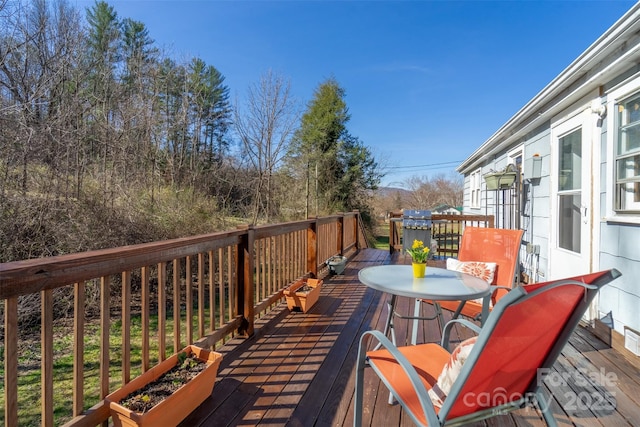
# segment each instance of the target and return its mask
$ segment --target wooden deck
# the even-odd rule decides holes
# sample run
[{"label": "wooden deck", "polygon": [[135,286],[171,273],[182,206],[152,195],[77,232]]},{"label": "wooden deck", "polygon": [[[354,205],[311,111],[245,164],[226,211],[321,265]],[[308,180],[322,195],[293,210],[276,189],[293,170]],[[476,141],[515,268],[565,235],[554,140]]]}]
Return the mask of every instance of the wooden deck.
[{"label": "wooden deck", "polygon": [[[367,249],[360,252],[348,265],[343,275],[327,277],[318,303],[306,314],[289,312],[283,303],[257,326],[256,335],[249,340],[235,339],[219,350],[224,356],[212,395],[180,425],[187,426],[350,426],[353,422],[354,371],[359,337],[365,330],[382,328],[388,296],[361,285],[356,277],[359,269],[366,266],[405,261],[390,258],[387,251]],[[553,405],[555,416],[561,426],[640,426],[640,371],[619,353],[609,348],[581,326],[573,335],[555,366],[557,373],[549,386],[554,398]],[[412,425],[399,406],[387,404],[388,391],[370,371],[365,378],[365,426],[407,426]],[[538,411],[532,408],[525,408],[511,414],[498,416],[476,425],[497,426],[534,426],[545,425]],[[422,340],[437,341],[440,337],[440,326],[432,320],[419,332]],[[412,300],[400,298],[399,310],[412,311]],[[406,338],[408,330],[401,330],[396,324],[398,343]],[[425,306],[425,314],[432,313],[432,307]],[[572,377],[565,383],[560,379]]]}]

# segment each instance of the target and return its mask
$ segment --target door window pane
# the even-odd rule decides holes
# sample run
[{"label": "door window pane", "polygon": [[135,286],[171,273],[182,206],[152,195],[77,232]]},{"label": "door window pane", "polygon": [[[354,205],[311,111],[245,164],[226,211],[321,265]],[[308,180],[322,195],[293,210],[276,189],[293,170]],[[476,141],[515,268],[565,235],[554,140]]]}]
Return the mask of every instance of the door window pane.
[{"label": "door window pane", "polygon": [[559,195],[559,210],[558,237],[559,247],[573,252],[580,253],[581,237],[581,194],[566,194],[564,195]]},{"label": "door window pane", "polygon": [[581,140],[582,130],[579,129],[559,139],[559,174],[558,191],[576,190],[581,188]]}]

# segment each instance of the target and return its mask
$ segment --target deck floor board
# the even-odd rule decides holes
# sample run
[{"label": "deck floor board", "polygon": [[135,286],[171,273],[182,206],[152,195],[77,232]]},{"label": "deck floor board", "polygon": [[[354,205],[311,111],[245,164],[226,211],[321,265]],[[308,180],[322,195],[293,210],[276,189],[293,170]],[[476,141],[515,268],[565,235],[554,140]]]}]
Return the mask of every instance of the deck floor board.
[{"label": "deck floor board", "polygon": [[[257,323],[255,335],[251,339],[235,338],[218,349],[224,356],[212,395],[182,422],[181,426],[349,426],[353,424],[353,396],[355,380],[355,367],[360,336],[364,331],[372,329],[382,330],[387,312],[389,296],[361,285],[357,277],[358,271],[366,266],[407,262],[406,257],[392,258],[384,250],[364,249],[349,262],[343,274],[326,277],[319,301],[306,313],[290,313],[284,301]],[[573,335],[553,368],[558,378],[575,378],[565,384],[547,383],[546,390],[553,395],[552,408],[560,426],[640,426],[640,375],[638,369],[618,352],[609,348],[586,329],[580,328]],[[388,391],[375,375],[365,375],[364,426],[409,426],[413,425],[399,405],[388,405]],[[470,425],[504,427],[520,426],[535,427],[545,425],[538,410],[530,408],[523,409]],[[440,340],[440,324],[434,320],[419,323],[419,340],[436,341]],[[409,320],[396,320],[396,336],[399,342],[405,342],[410,335]],[[602,403],[600,407],[581,405],[571,409],[575,394]],[[398,298],[398,309],[406,314],[413,313],[414,301],[407,298]],[[456,327],[451,340],[462,340],[471,334]],[[428,316],[434,315],[433,305],[422,304],[422,314]],[[445,311],[445,321],[452,316]]]}]

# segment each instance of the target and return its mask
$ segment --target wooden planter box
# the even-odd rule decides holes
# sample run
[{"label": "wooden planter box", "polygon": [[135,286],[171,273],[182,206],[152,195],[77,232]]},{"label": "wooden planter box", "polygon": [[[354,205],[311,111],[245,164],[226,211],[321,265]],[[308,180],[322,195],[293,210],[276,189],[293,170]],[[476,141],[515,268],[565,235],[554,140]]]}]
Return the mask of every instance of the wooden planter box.
[{"label": "wooden planter box", "polygon": [[217,375],[218,368],[222,359],[222,354],[190,345],[181,351],[188,354],[195,353],[197,358],[207,362],[208,366],[189,382],[181,387],[171,395],[144,414],[134,412],[118,403],[133,392],[156,380],[163,374],[171,369],[176,365],[178,358],[178,352],[168,358],[104,398],[108,403],[115,427],[126,426],[166,426],[179,424],[183,419],[197,408],[212,392]]},{"label": "wooden planter box", "polygon": [[[284,290],[283,292],[286,298],[287,304],[290,311],[301,311],[305,313],[318,301],[323,281],[321,280],[309,278],[311,279],[301,280],[295,282]],[[304,291],[301,289],[307,284],[311,289]]]}]

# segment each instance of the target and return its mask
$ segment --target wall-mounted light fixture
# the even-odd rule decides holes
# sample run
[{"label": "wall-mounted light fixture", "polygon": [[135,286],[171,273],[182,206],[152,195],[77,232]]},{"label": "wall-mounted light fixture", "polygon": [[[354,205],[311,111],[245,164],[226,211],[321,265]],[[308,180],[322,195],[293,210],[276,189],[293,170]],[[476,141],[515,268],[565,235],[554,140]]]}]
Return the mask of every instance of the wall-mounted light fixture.
[{"label": "wall-mounted light fixture", "polygon": [[526,179],[537,179],[541,178],[542,158],[539,154],[535,153],[531,158],[525,160],[524,177]]},{"label": "wall-mounted light fixture", "polygon": [[606,115],[607,108],[606,110],[606,105],[601,103],[600,99],[594,99],[591,103],[591,112],[597,114],[600,120],[601,119]]}]

